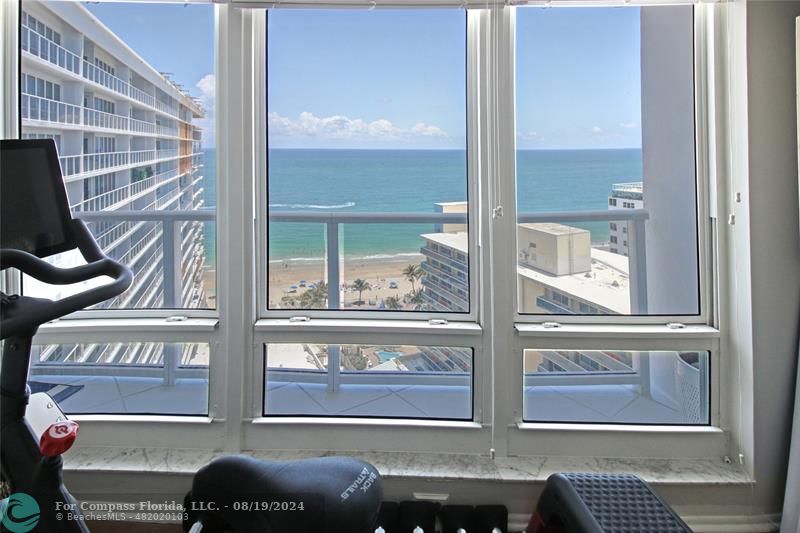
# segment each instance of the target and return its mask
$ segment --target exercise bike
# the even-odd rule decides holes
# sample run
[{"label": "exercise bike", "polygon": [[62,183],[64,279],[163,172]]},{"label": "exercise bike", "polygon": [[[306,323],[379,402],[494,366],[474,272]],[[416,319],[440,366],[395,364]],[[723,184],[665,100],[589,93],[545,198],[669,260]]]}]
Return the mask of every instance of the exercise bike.
[{"label": "exercise bike", "polygon": [[[104,255],[84,223],[71,215],[55,144],[52,140],[1,140],[0,145],[0,271],[13,268],[44,283],[58,285],[92,282],[86,289],[55,301],[27,296],[0,294],[0,338],[2,342],[2,369],[0,373],[0,474],[12,491],[3,511],[3,523],[28,521],[15,530],[54,533],[88,533],[78,503],[62,482],[62,456],[76,440],[79,424],[69,420],[45,392],[32,395],[27,384],[32,339],[40,325],[117,296],[130,286],[134,277],[129,269]],[[382,498],[382,477],[372,465],[352,458],[330,457],[284,462],[261,461],[241,455],[220,457],[198,472],[185,499],[184,530],[193,532],[230,531],[237,533],[372,533]],[[57,268],[42,258],[77,249],[87,264],[68,268]],[[52,425],[42,428],[41,417],[32,407],[44,405],[54,412]],[[25,503],[33,500],[39,513],[25,513]],[[99,286],[94,284],[102,277],[112,280]],[[36,420],[39,431],[33,430],[31,421]]]}]

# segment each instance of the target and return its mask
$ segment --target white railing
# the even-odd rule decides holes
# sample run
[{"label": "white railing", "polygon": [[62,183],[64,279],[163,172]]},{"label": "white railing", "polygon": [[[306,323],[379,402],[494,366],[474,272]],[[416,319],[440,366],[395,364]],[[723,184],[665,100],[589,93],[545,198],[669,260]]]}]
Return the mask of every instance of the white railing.
[{"label": "white railing", "polygon": [[63,69],[67,70],[76,74],[80,74],[82,60],[78,55],[55,43],[30,28],[23,26],[20,36],[20,46],[22,50],[47,61]]},{"label": "white railing", "polygon": [[120,131],[128,131],[130,119],[125,116],[113,114],[89,108],[84,108],[83,119],[84,117],[84,125],[105,129],[110,129]]},{"label": "white railing", "polygon": [[62,171],[62,175],[65,177],[76,175],[81,173],[81,164],[82,154],[70,156],[60,156],[59,158],[61,166]]},{"label": "white railing", "polygon": [[28,94],[21,94],[21,114],[23,119],[50,122],[62,124],[71,124],[78,125],[82,124],[81,117],[81,107],[76,105],[32,95]]},{"label": "white railing", "polygon": [[121,152],[104,152],[88,154],[84,154],[83,159],[83,172],[90,172],[92,171],[106,169],[128,165],[130,160],[128,152],[119,151]]},{"label": "white railing", "polygon": [[83,77],[122,95],[129,96],[129,84],[123,80],[84,59],[83,64]]},{"label": "white railing", "polygon": [[140,120],[131,118],[130,121],[130,131],[139,133],[152,134],[155,132],[155,124]]},{"label": "white railing", "polygon": [[181,175],[174,170],[170,170],[120,187],[85,200],[72,206],[72,209],[79,212],[96,211],[109,208],[136,196],[148,190],[175,180]]},{"label": "white railing", "polygon": [[166,159],[173,159],[178,157],[178,149],[164,149],[160,150],[140,150],[128,152],[121,151],[117,152],[105,152],[89,154],[80,154],[60,157],[62,172],[63,177],[72,177],[87,173],[129,166],[142,166],[155,163]]},{"label": "white railing", "polygon": [[148,106],[153,107],[155,100],[153,96],[138,88],[132,85],[129,85],[129,96],[135,100]]},{"label": "white railing", "polygon": [[179,114],[177,109],[159,100],[155,99],[154,106],[157,110],[175,117],[178,117]]},{"label": "white railing", "polygon": [[[91,63],[28,27],[23,26],[20,36],[20,46],[22,50],[82,77],[117,93],[128,97],[138,102],[179,119],[179,112],[177,108],[161,101],[145,91]],[[187,106],[200,108],[192,103],[187,103]]]},{"label": "white railing", "polygon": [[178,137],[178,128],[161,124],[157,124],[155,127],[157,135],[163,136]]}]

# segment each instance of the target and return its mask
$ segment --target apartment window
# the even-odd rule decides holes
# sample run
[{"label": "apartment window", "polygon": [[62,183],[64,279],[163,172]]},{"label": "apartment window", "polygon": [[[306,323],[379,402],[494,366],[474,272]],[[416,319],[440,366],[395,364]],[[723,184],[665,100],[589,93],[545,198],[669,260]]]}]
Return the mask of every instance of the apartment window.
[{"label": "apartment window", "polygon": [[108,342],[103,343],[51,344],[34,346],[32,350],[32,363],[29,385],[33,392],[47,392],[56,400],[63,411],[70,414],[128,414],[206,415],[208,411],[208,367],[211,355],[209,345],[204,343],[146,342]]},{"label": "apartment window", "polygon": [[270,11],[267,52],[268,145],[267,309],[391,312],[469,313],[470,238],[467,221],[469,208],[466,143],[466,19],[463,12],[452,10],[399,11]]},{"label": "apartment window", "polygon": [[115,70],[112,66],[100,59],[95,57],[94,59],[95,65],[99,67],[102,70],[108,73],[113,75],[115,74]]},{"label": "apartment window", "polygon": [[[23,102],[22,133],[34,127],[33,119],[46,118],[61,138],[61,160],[71,206],[86,220],[102,248],[111,255],[125,259],[134,270],[135,282],[128,292],[103,307],[120,308],[215,308],[215,268],[213,210],[215,203],[215,172],[213,139],[203,142],[202,129],[209,124],[208,111],[197,98],[213,93],[214,62],[212,45],[185,47],[180,43],[195,41],[201,28],[213,33],[213,8],[209,6],[188,6],[180,12],[189,16],[186,24],[165,24],[176,15],[178,6],[113,3],[25,2],[23,24],[32,28],[32,20],[70,20],[70,27],[81,35],[85,55],[93,58],[93,65],[108,74],[116,73],[108,57],[122,65],[133,48],[145,61],[127,65],[131,79],[137,78],[139,85],[119,85],[119,78],[95,77],[91,68],[84,69],[84,82],[77,81],[56,62],[35,62],[23,47],[21,59],[21,78],[24,94],[65,102],[47,106],[47,116],[41,118],[43,102],[31,98]],[[183,128],[193,130],[192,138],[175,138],[162,145],[168,132],[157,130],[156,123],[176,119],[177,109],[185,109]],[[114,216],[116,210],[131,212],[155,210],[164,212],[166,218],[156,221]],[[147,79],[162,78],[160,84],[171,88],[163,96],[172,102],[171,109],[158,104],[152,96],[158,88]],[[106,40],[91,40],[94,16],[105,24]],[[173,210],[198,211],[197,220],[173,219],[165,214]],[[77,28],[67,11],[77,9],[86,27]],[[171,60],[158,53],[159,49],[182,49]],[[121,43],[101,50],[98,42]],[[119,102],[125,102],[125,115],[117,114]],[[28,290],[40,290],[35,282],[28,279]],[[201,144],[204,154],[194,155],[195,144]],[[71,83],[69,94],[63,94],[62,84]],[[32,75],[45,70],[50,80]],[[153,26],[147,20],[159,19],[165,23]],[[172,71],[175,81],[160,73]],[[106,93],[120,93],[117,101]],[[105,85],[101,96],[95,85]],[[70,263],[75,258],[53,258]],[[180,250],[166,250],[180,245]],[[141,247],[144,253],[133,253]]]},{"label": "apartment window", "polygon": [[[83,219],[106,254],[132,268],[135,281],[125,293],[96,307],[138,318],[143,310],[181,309],[181,315],[212,314],[216,304],[215,206],[216,198],[214,119],[214,8],[210,5],[177,5],[149,3],[35,1],[23,0],[20,38],[21,136],[49,135],[56,139],[69,202],[75,217]],[[207,415],[211,336],[183,333],[179,342],[122,330],[118,333],[88,333],[42,347],[31,372],[45,389],[71,391],[62,406],[71,413],[141,413]],[[25,294],[56,299],[71,294],[82,287],[52,287],[24,277],[21,288]],[[73,266],[83,260],[73,252],[47,258],[58,266]],[[43,19],[64,30],[65,37],[40,23]],[[130,64],[131,49],[142,59]],[[118,336],[141,337],[118,343]],[[144,390],[161,391],[158,399]],[[96,342],[85,342],[86,335],[97,337]],[[66,387],[69,380],[83,385]],[[99,316],[91,309],[82,315]],[[127,80],[116,77],[123,71]]]},{"label": "apartment window", "polygon": [[524,368],[524,420],[534,422],[556,422],[694,425],[709,424],[709,396],[708,351],[643,351],[526,349],[523,354]]},{"label": "apartment window", "polygon": [[95,137],[95,152],[99,153],[110,152],[115,152],[115,143],[116,139],[112,137]]},{"label": "apartment window", "polygon": [[266,370],[264,416],[330,416],[467,420],[472,419],[472,381],[473,353],[471,348],[442,346],[335,344],[269,344],[265,346]]},{"label": "apartment window", "polygon": [[106,113],[115,114],[115,102],[96,97],[93,97],[93,108]]},{"label": "apartment window", "polygon": [[[535,304],[536,294],[551,286],[616,315],[700,315],[700,293],[694,115],[693,7],[689,6],[656,7],[551,9],[518,8],[516,22],[517,211],[519,240],[532,234],[539,235],[538,264],[519,266],[518,313],[542,314]],[[620,224],[627,228],[626,257],[609,248],[617,239],[608,233]],[[673,127],[665,138],[663,125],[668,120]],[[616,209],[618,201],[629,214]],[[664,75],[667,64],[672,75]]]},{"label": "apartment window", "polygon": [[[244,448],[303,446],[310,427],[337,445],[381,449],[427,446],[431,449],[485,452],[487,442],[498,442],[511,453],[545,453],[528,425],[542,422],[698,425],[716,423],[710,403],[712,364],[720,353],[711,327],[684,337],[663,327],[667,321],[706,325],[698,294],[704,227],[698,220],[693,138],[693,80],[673,73],[693,70],[691,8],[503,8],[496,10],[285,10],[255,11],[218,6],[218,23],[233,49],[244,42],[243,77],[228,48],[221,50],[226,77],[215,84],[213,68],[208,49],[197,28],[213,32],[209,6],[81,4],[165,77],[159,87],[96,40],[66,38],[96,49],[72,51],[85,58],[86,86],[74,93],[75,73],[62,77],[64,110],[55,114],[70,201],[109,254],[132,266],[137,284],[102,317],[175,316],[171,335],[136,332],[129,326],[88,339],[48,339],[47,353],[36,362],[38,380],[61,387],[60,374],[89,379],[91,386],[71,393],[67,407],[76,412],[147,413],[149,403],[100,396],[106,374],[124,385],[156,384],[181,398],[175,405],[162,401],[159,413],[206,414],[218,421],[207,432],[242,430]],[[220,328],[255,318],[253,338],[218,334],[202,320],[215,316],[214,176],[214,99],[217,84],[227,112],[220,135],[266,149],[243,162],[226,155],[219,167],[243,165],[224,182],[231,203],[222,207],[228,236],[251,234],[250,213],[233,212],[238,193],[256,201],[256,250],[243,245],[221,261],[234,308],[221,305]],[[505,55],[516,36],[515,62],[495,73],[500,93],[517,80],[516,98],[500,98],[497,114],[485,91],[470,90],[487,64],[479,59]],[[177,223],[114,219],[115,213],[168,212],[175,209],[198,217]],[[94,112],[94,96],[116,103],[118,115],[72,136]],[[516,13],[516,34],[475,31],[510,14]],[[326,417],[428,419],[424,423],[330,422]],[[233,366],[208,374],[211,354],[225,351]],[[62,3],[23,0],[27,10],[57,13]],[[666,120],[682,135],[671,140],[650,130]],[[669,48],[670,64],[661,64],[644,41]],[[486,172],[477,163],[497,157],[510,172]],[[179,84],[201,99],[202,111],[176,95]],[[147,56],[143,36],[174,52]],[[227,406],[230,386],[240,387],[244,408]],[[137,9],[157,26],[143,31],[130,15]],[[52,126],[22,118],[25,135]],[[116,80],[96,61],[97,54],[118,66]],[[29,46],[21,51],[23,73],[34,65]],[[256,79],[256,109],[249,103],[249,79]],[[654,97],[670,116],[652,118]],[[494,129],[513,142],[486,143]],[[113,138],[113,152],[93,153],[104,141]],[[653,27],[650,13],[664,13],[662,26]],[[251,184],[250,162],[264,178]],[[111,97],[122,82],[129,96]],[[503,248],[513,232],[520,246]],[[387,444],[400,426],[405,437]],[[252,117],[263,127],[241,128]],[[492,287],[486,299],[473,288]],[[476,321],[490,311],[497,321]],[[623,227],[625,246],[613,234]],[[639,322],[651,329],[645,342]],[[52,60],[48,72],[65,68]],[[478,237],[477,220],[488,221]],[[237,312],[254,306],[255,316]]]}]

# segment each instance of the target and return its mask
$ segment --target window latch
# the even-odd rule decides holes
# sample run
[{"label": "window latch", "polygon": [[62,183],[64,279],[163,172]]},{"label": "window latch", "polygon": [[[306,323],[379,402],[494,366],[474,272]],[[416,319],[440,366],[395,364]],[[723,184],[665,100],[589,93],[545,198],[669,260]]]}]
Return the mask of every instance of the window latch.
[{"label": "window latch", "polygon": [[546,322],[542,323],[542,327],[546,329],[551,329],[560,328],[561,324],[557,322],[551,322]]},{"label": "window latch", "polygon": [[180,322],[187,321],[188,317],[184,315],[173,315],[166,318],[166,322]]},{"label": "window latch", "polygon": [[439,325],[440,326],[447,325],[448,321],[444,319],[430,319],[428,322],[429,325],[435,326]]},{"label": "window latch", "polygon": [[668,328],[673,330],[684,329],[686,328],[686,324],[676,322],[672,322],[667,324]]},{"label": "window latch", "polygon": [[310,317],[306,316],[292,316],[294,317],[290,317],[289,322],[295,323],[304,322],[308,322],[310,321]]}]

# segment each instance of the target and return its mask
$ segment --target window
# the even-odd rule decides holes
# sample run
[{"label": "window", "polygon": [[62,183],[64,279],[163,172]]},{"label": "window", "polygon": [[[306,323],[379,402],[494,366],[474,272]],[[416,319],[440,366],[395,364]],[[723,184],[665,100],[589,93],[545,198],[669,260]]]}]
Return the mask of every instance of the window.
[{"label": "window", "polygon": [[264,415],[296,415],[467,420],[472,419],[472,349],[458,347],[393,345],[269,344],[265,346],[266,372]]},{"label": "window", "polygon": [[[46,392],[54,398],[66,414],[148,414],[203,415],[208,414],[208,367],[210,359],[209,344],[191,343],[140,342],[136,343],[113,342],[84,344],[58,344],[34,346],[32,353],[32,365],[29,385],[33,393]],[[98,366],[102,369],[114,368],[114,372],[98,371]]]},{"label": "window", "polygon": [[526,421],[549,422],[599,422],[604,423],[704,425],[709,423],[708,353],[703,351],[680,351],[559,350],[525,349],[524,354],[524,417]]},{"label": "window", "polygon": [[[59,153],[72,209],[85,220],[106,253],[134,269],[135,283],[125,294],[102,306],[109,308],[215,308],[215,273],[214,240],[215,171],[213,138],[203,141],[203,129],[214,109],[205,109],[196,96],[205,98],[213,88],[213,47],[209,45],[186,47],[179,43],[197,40],[197,31],[213,32],[213,9],[209,6],[181,6],[120,4],[90,4],[24,1],[22,26],[40,34],[39,45],[58,45],[59,49],[86,60],[77,64],[78,82],[59,57],[39,56],[21,43],[22,135],[45,124],[49,134],[60,136]],[[165,213],[164,219],[149,220],[115,216],[114,211],[157,211]],[[147,21],[154,18],[167,21],[181,13],[191,15],[183,24],[153,26]],[[118,71],[110,63],[124,64],[131,52],[122,42],[145,58]],[[38,26],[41,20],[53,21],[70,37],[62,42],[61,35]],[[170,211],[198,211],[196,219],[172,218]],[[33,280],[25,280],[26,293],[41,294],[42,286]],[[73,265],[78,256],[66,253],[52,260]],[[68,287],[47,296],[68,295]],[[181,49],[180,53],[163,55],[165,49]],[[98,17],[106,26],[98,27],[92,17]],[[113,77],[96,77],[97,69]],[[173,71],[174,80],[161,73]],[[169,102],[171,107],[160,106],[160,101]],[[154,97],[157,92],[162,96],[158,103]],[[70,91],[61,89],[69,82]]]},{"label": "window", "polygon": [[[534,304],[543,288],[555,287],[608,313],[626,315],[699,315],[700,310],[697,195],[695,161],[693,50],[690,44],[693,27],[692,6],[642,8],[517,9],[516,26],[517,201],[520,249],[525,236],[538,235],[538,264],[519,266],[518,311],[523,314],[560,313],[561,309],[544,309]],[[628,233],[621,250],[613,234],[619,223]],[[662,135],[667,118],[671,127],[669,136]],[[556,219],[548,213],[557,211],[563,215]],[[672,46],[675,54],[662,53]],[[664,74],[668,62],[670,75]]]},{"label": "window", "polygon": [[[67,391],[66,408],[75,413],[150,413],[153,405],[139,395],[107,394],[111,379],[138,392],[141,386],[159,387],[159,413],[205,416],[215,423],[183,426],[217,446],[234,434],[244,449],[322,448],[486,453],[487,444],[513,455],[554,454],[541,432],[593,433],[569,425],[557,430],[547,424],[719,425],[719,342],[707,302],[713,301],[709,255],[713,228],[707,220],[703,161],[696,162],[694,139],[706,136],[702,84],[694,85],[693,8],[685,6],[461,9],[293,9],[228,6],[22,1],[23,10],[61,35],[21,28],[22,134],[54,136],[74,213],[86,221],[106,251],[133,268],[136,286],[99,312],[81,312],[98,330],[59,338],[59,324],[47,325],[32,375],[50,391]],[[93,28],[59,16],[65,7],[98,18],[151,67],[132,65]],[[220,128],[221,216],[225,250],[217,262],[214,233],[216,201],[215,126]],[[636,434],[664,456],[670,454],[668,428]],[[596,435],[571,440],[584,455],[598,454]],[[220,80],[214,78],[213,20],[218,24]],[[699,454],[708,452],[706,431],[695,431]],[[214,121],[217,86],[224,116]],[[224,282],[217,313],[216,270]],[[25,279],[24,290],[35,295],[36,284]],[[146,426],[162,438],[167,428]],[[145,448],[151,435],[136,432]],[[147,211],[159,221],[136,219]],[[310,443],[309,428],[323,437]]]},{"label": "window", "polygon": [[268,81],[268,303],[268,310],[407,311],[466,313],[470,311],[470,241],[467,221],[469,208],[466,145],[465,13],[451,10],[399,11],[275,11],[269,13],[267,57]]},{"label": "window", "polygon": [[[181,309],[181,314],[212,313],[216,305],[215,208],[214,70],[213,7],[209,5],[94,3],[23,0],[20,38],[21,136],[56,139],[69,202],[75,217],[83,219],[106,254],[132,268],[135,278],[127,292],[97,307],[140,319],[142,310]],[[211,340],[208,334],[155,335],[121,330],[112,333],[91,331],[69,337],[70,344],[58,337],[39,347],[30,371],[37,388],[55,393],[67,413],[208,415]],[[74,286],[52,287],[24,277],[21,288],[28,295],[60,298],[83,288]],[[70,252],[47,258],[59,266],[73,266],[83,261],[79,254]],[[93,310],[81,314],[97,317]],[[133,61],[132,50],[140,57]]]}]

